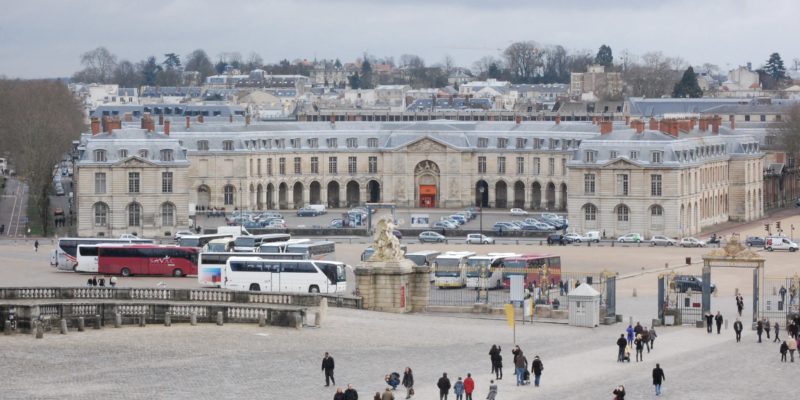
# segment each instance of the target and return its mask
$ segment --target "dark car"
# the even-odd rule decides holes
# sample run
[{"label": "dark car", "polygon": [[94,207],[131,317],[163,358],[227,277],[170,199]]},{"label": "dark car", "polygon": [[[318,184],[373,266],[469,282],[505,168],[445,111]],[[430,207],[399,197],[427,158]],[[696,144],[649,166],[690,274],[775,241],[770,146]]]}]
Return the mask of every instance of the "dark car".
[{"label": "dark car", "polygon": [[298,209],[296,213],[297,216],[315,216],[319,215],[319,211],[315,209],[303,207],[303,208]]},{"label": "dark car", "polygon": [[566,236],[561,234],[552,234],[547,237],[547,241],[548,245],[558,244],[560,245],[564,245],[569,244],[573,242],[572,238]]},{"label": "dark car", "polygon": [[754,247],[752,246],[759,247],[763,247],[765,246],[765,242],[764,238],[758,237],[748,237],[746,240],[746,245],[749,247]]},{"label": "dark car", "polygon": [[[679,275],[675,277],[675,289],[679,292],[684,293],[690,290],[694,292],[702,292],[703,282],[701,278],[695,276],[689,275]],[[711,293],[715,292],[715,285],[711,282],[710,287]]]}]

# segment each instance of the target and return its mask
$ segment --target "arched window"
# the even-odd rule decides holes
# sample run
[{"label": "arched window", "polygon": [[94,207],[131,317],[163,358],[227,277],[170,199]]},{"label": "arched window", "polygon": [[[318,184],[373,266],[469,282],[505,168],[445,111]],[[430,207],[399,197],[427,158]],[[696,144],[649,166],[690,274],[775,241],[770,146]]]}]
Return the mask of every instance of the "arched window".
[{"label": "arched window", "polygon": [[135,202],[129,204],[127,209],[128,213],[128,226],[141,226],[141,222],[142,208],[140,204]]},{"label": "arched window", "polygon": [[596,219],[597,212],[597,208],[595,205],[591,204],[586,204],[584,207],[585,216],[585,220],[588,221],[595,221]]},{"label": "arched window", "polygon": [[103,227],[107,225],[108,219],[108,207],[105,203],[99,202],[94,204],[94,225],[98,227]]},{"label": "arched window", "polygon": [[655,205],[651,207],[651,216],[663,216],[663,207],[662,207],[659,205]]},{"label": "arched window", "polygon": [[234,194],[235,190],[233,185],[226,185],[224,188],[224,205],[233,205],[234,203]]},{"label": "arched window", "polygon": [[161,205],[161,218],[162,226],[175,226],[175,206],[171,203],[168,202]]},{"label": "arched window", "polygon": [[629,220],[629,208],[625,205],[623,204],[618,206],[616,212],[617,216],[617,220],[620,222],[628,222]]}]

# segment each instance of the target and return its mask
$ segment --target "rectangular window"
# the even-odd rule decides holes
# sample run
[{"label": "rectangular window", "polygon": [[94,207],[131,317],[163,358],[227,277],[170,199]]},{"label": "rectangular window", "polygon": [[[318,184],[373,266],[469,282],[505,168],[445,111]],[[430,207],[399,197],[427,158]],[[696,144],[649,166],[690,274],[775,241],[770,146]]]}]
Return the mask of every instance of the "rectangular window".
[{"label": "rectangular window", "polygon": [[326,139],[327,147],[330,148],[336,148],[338,147],[337,138],[328,138]]},{"label": "rectangular window", "polygon": [[525,138],[517,138],[516,141],[516,148],[519,149],[524,149],[526,145],[527,139]]},{"label": "rectangular window", "polygon": [[337,157],[329,157],[329,173],[332,174],[337,174]]},{"label": "rectangular window", "polygon": [[478,159],[478,173],[481,174],[485,174],[486,172],[486,157],[484,156],[479,156]]},{"label": "rectangular window", "polygon": [[292,138],[294,139],[290,139],[290,146],[293,148],[297,149],[301,148],[301,142],[299,138]]},{"label": "rectangular window", "polygon": [[227,140],[223,141],[223,150],[227,151],[231,151],[234,149],[233,142],[232,140]]},{"label": "rectangular window", "polygon": [[106,192],[106,174],[104,173],[95,173],[95,194],[105,194]]},{"label": "rectangular window", "polygon": [[480,148],[487,148],[488,146],[488,138],[482,137],[477,139],[477,147]]},{"label": "rectangular window", "polygon": [[499,174],[504,174],[506,170],[506,158],[503,156],[501,156],[497,158],[497,170]]},{"label": "rectangular window", "polygon": [[[126,158],[128,156],[128,152],[126,149],[122,149],[118,152],[120,160]],[[768,143],[769,145],[769,142]]]},{"label": "rectangular window", "polygon": [[299,157],[295,157],[294,160],[294,173],[298,175],[302,173],[301,170],[301,158]]},{"label": "rectangular window", "polygon": [[209,149],[209,142],[206,140],[201,140],[197,141],[197,150],[200,151],[208,151]]},{"label": "rectangular window", "polygon": [[286,173],[286,160],[284,157],[280,157],[282,158],[279,158],[279,175],[285,175]]},{"label": "rectangular window", "polygon": [[653,174],[655,175],[651,175],[651,196],[661,196],[662,194],[662,176],[659,174]]},{"label": "rectangular window", "polygon": [[259,159],[257,159],[257,175],[260,177],[262,174],[262,161],[259,157]]},{"label": "rectangular window", "polygon": [[367,147],[370,148],[377,148],[378,146],[378,138],[368,138],[367,141]]},{"label": "rectangular window", "polygon": [[541,149],[543,145],[544,139],[534,139],[533,144],[533,148],[536,149]]},{"label": "rectangular window", "polygon": [[548,159],[548,175],[550,176],[554,175],[555,163],[555,159],[551,157],[551,158]]},{"label": "rectangular window", "polygon": [[309,138],[311,139],[307,139],[308,147],[311,148],[318,148],[318,138]]},{"label": "rectangular window", "polygon": [[370,156],[368,159],[369,173],[372,174],[376,174],[378,169],[378,165],[377,158],[376,156]]},{"label": "rectangular window", "polygon": [[657,151],[655,151],[651,153],[651,162],[654,164],[662,164],[663,152]]},{"label": "rectangular window", "polygon": [[612,160],[617,158],[618,156],[618,152],[616,151],[610,151],[610,156],[608,157]]},{"label": "rectangular window", "polygon": [[163,149],[161,150],[160,151],[160,155],[161,161],[165,162],[169,162],[174,161],[173,150],[169,149]]},{"label": "rectangular window", "polygon": [[95,150],[94,153],[94,161],[97,162],[105,162],[106,160],[106,154],[105,150]]},{"label": "rectangular window", "polygon": [[162,193],[172,193],[173,191],[173,173],[171,172],[162,172]]},{"label": "rectangular window", "polygon": [[131,193],[139,193],[140,189],[140,174],[137,172],[129,172],[129,180],[128,185],[129,183],[129,188],[128,192]]},{"label": "rectangular window", "polygon": [[268,176],[272,176],[273,174],[273,161],[270,157],[270,159],[267,159],[267,174]]},{"label": "rectangular window", "polygon": [[497,141],[497,148],[502,149],[503,149],[507,148],[508,140],[507,138],[498,138]]},{"label": "rectangular window", "polygon": [[311,173],[314,174],[319,174],[319,162],[318,157],[314,156],[316,157],[311,157]]},{"label": "rectangular window", "polygon": [[540,158],[538,157],[534,157],[533,160],[533,173],[534,175],[538,175],[541,173],[540,168]]},{"label": "rectangular window", "polygon": [[638,160],[639,158],[639,152],[637,151],[631,151],[630,154],[630,160]]},{"label": "rectangular window", "polygon": [[561,161],[561,174],[562,176],[566,176],[567,174],[567,162],[566,158],[562,158]]},{"label": "rectangular window", "polygon": [[348,157],[348,173],[351,174],[355,174],[357,171],[357,157],[353,156],[349,156],[351,157]]},{"label": "rectangular window", "polygon": [[584,174],[584,188],[585,194],[595,194],[595,174]]},{"label": "rectangular window", "polygon": [[347,148],[357,148],[358,146],[358,142],[357,138],[348,138],[346,141]]},{"label": "rectangular window", "polygon": [[624,196],[628,196],[629,191],[628,183],[629,184],[628,178],[629,178],[627,174],[617,174],[617,188],[616,186],[617,195]]},{"label": "rectangular window", "polygon": [[517,174],[524,174],[524,166],[525,162],[524,157],[518,157],[516,158],[517,170]]},{"label": "rectangular window", "polygon": [[594,163],[596,159],[596,152],[594,151],[587,151],[586,150],[584,159],[586,163]]}]

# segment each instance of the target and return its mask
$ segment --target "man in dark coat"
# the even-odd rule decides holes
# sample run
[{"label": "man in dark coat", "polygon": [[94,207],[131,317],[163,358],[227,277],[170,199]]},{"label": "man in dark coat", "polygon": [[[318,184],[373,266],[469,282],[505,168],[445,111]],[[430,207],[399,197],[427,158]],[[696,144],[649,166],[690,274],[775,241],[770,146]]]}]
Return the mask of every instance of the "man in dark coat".
[{"label": "man in dark coat", "polygon": [[322,361],[322,370],[325,374],[325,379],[326,383],[325,386],[329,386],[332,382],[335,386],[334,371],[334,359],[326,352]]},{"label": "man in dark coat", "polygon": [[713,330],[712,326],[713,326],[714,315],[709,312],[705,314],[705,316],[707,327],[707,333],[711,334]]},{"label": "man in dark coat", "polygon": [[624,360],[624,356],[625,348],[627,345],[627,341],[625,338],[625,334],[621,334],[619,339],[616,342],[616,343],[618,347],[618,362],[623,362]]},{"label": "man in dark coat", "polygon": [[661,385],[664,380],[665,382],[665,376],[663,371],[660,367],[660,364],[656,364],[656,367],[652,370],[653,383],[655,387],[655,394],[660,397],[661,391]]},{"label": "man in dark coat", "polygon": [[440,400],[447,400],[448,394],[451,387],[451,383],[446,373],[443,373],[443,376],[438,380],[437,385],[439,389],[440,396]]},{"label": "man in dark coat", "polygon": [[538,387],[540,382],[540,378],[543,370],[543,364],[538,355],[536,355],[532,363],[532,371],[534,375],[534,381],[535,387]]},{"label": "man in dark coat", "polygon": [[719,311],[718,311],[715,317],[715,320],[717,329],[717,333],[720,334],[721,328],[723,322],[723,318],[720,313]]},{"label": "man in dark coat", "polygon": [[357,391],[353,388],[352,384],[348,384],[348,388],[344,391],[344,399],[347,400],[358,400],[358,395]]},{"label": "man in dark coat", "polygon": [[741,335],[743,328],[742,322],[741,322],[739,318],[738,317],[736,321],[733,325],[733,328],[736,334],[736,341],[739,342],[741,341]]},{"label": "man in dark coat", "polygon": [[779,338],[780,326],[779,322],[776,321],[774,324],[775,335],[773,342],[779,342],[780,340]]},{"label": "man in dark coat", "polygon": [[759,321],[757,321],[756,329],[758,338],[758,343],[760,343],[762,342],[762,338],[761,338],[763,331],[763,323],[760,319]]}]

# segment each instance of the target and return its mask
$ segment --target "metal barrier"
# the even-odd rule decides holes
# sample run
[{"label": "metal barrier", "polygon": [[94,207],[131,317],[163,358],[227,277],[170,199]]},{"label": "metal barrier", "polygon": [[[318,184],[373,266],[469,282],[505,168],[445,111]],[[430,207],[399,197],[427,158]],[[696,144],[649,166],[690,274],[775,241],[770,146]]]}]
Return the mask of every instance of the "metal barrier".
[{"label": "metal barrier", "polygon": [[790,313],[796,313],[800,312],[800,292],[798,292],[800,286],[793,282],[795,278],[787,277],[765,277],[764,282],[763,303],[761,316],[769,319],[771,323],[779,322],[782,329],[786,326]]}]

